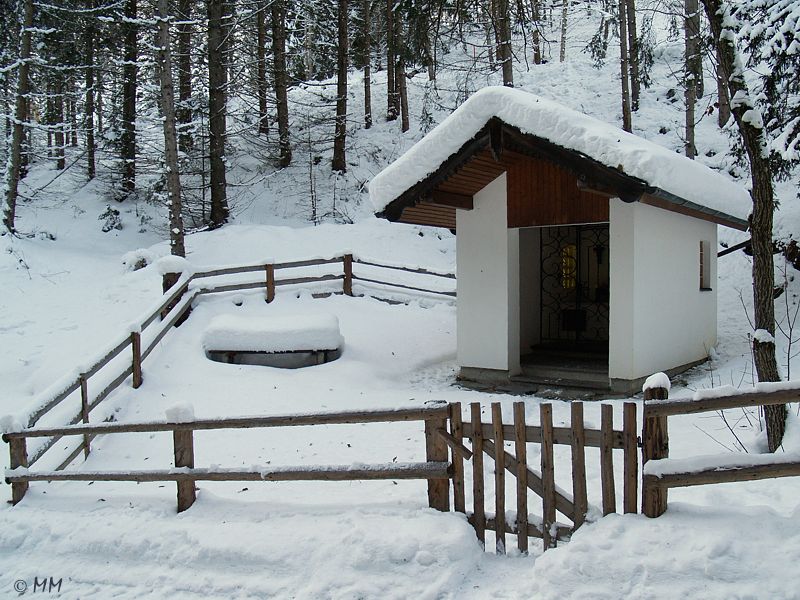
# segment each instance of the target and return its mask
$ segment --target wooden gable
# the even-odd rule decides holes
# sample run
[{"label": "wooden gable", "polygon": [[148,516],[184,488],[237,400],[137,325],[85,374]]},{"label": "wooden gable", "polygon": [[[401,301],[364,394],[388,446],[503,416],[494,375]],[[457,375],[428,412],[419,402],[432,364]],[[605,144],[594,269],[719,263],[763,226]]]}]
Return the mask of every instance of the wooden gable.
[{"label": "wooden gable", "polygon": [[456,226],[455,210],[471,208],[471,198],[478,192],[503,173],[507,173],[508,226],[512,228],[534,226],[606,222],[609,218],[608,196],[580,189],[577,176],[549,161],[510,151],[504,151],[499,160],[492,159],[491,150],[484,149],[431,190],[427,199],[405,207],[398,221],[406,223],[444,227],[454,230]]}]

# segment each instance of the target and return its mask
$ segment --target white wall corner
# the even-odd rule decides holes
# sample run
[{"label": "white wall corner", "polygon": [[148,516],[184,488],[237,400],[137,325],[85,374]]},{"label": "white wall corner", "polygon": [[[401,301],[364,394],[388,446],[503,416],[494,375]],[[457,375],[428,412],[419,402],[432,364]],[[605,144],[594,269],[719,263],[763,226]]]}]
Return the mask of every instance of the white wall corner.
[{"label": "white wall corner", "polygon": [[[457,358],[459,366],[507,371],[513,367],[509,361],[510,336],[509,269],[509,251],[511,246],[507,224],[507,192],[506,175],[505,172],[473,196],[474,209],[470,210],[457,210],[457,266],[458,270],[457,289]],[[519,345],[517,330],[517,350]]]}]

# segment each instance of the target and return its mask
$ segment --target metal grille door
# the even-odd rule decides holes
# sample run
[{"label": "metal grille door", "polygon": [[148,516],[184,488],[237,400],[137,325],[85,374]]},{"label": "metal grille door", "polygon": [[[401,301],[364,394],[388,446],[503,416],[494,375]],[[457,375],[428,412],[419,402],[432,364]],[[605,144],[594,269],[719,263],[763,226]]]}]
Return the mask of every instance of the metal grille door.
[{"label": "metal grille door", "polygon": [[541,228],[541,332],[543,341],[573,341],[598,342],[608,340],[609,305],[609,225],[585,225]]}]

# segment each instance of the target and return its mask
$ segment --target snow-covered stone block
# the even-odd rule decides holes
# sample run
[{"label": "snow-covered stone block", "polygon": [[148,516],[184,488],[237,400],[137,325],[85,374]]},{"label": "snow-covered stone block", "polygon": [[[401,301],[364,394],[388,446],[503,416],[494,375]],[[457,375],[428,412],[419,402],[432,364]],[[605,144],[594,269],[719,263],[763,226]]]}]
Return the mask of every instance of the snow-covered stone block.
[{"label": "snow-covered stone block", "polygon": [[277,352],[328,350],[340,349],[345,341],[340,333],[338,318],[331,314],[315,314],[311,315],[297,315],[263,318],[258,318],[235,315],[221,315],[214,318],[205,331],[203,337],[203,346],[206,351]]}]

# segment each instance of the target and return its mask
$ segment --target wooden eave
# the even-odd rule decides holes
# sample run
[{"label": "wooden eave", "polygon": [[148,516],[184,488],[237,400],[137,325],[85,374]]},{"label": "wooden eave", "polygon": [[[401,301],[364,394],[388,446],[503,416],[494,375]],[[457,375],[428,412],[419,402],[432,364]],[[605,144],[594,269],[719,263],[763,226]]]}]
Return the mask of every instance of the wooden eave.
[{"label": "wooden eave", "polygon": [[510,165],[527,157],[543,160],[558,166],[576,177],[578,188],[596,195],[619,198],[626,203],[638,202],[744,231],[749,227],[747,221],[691,202],[648,184],[644,181],[626,174],[619,168],[610,167],[578,151],[562,147],[543,138],[522,132],[519,128],[509,125],[494,116],[477,134],[443,162],[435,171],[400,195],[375,216],[390,220],[455,228],[455,209],[472,209],[471,197],[508,169]]}]

